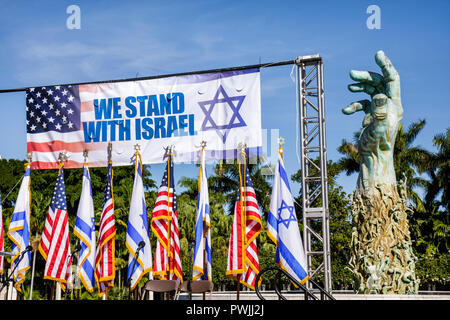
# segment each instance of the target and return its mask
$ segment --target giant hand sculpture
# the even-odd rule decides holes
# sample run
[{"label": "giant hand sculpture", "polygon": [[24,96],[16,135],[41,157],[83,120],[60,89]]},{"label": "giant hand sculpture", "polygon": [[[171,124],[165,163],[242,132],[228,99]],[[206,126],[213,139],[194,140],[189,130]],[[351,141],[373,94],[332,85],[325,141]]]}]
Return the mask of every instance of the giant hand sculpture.
[{"label": "giant hand sculpture", "polygon": [[352,196],[351,207],[353,218],[353,229],[351,245],[351,257],[349,264],[354,275],[354,289],[361,293],[417,293],[419,282],[415,275],[415,263],[417,259],[413,253],[407,218],[408,209],[405,181],[401,181],[397,187],[393,159],[394,145],[399,125],[403,115],[400,93],[400,77],[382,50],[375,54],[375,60],[382,71],[382,75],[374,72],[351,70],[350,77],[358,83],[348,85],[351,92],[365,92],[371,96],[372,101],[366,100],[357,101],[344,108],[343,113],[349,115],[361,110],[365,112],[362,131],[358,140],[358,149],[360,157],[360,171],[355,192]]},{"label": "giant hand sculpture", "polygon": [[396,70],[388,58],[383,51],[378,51],[375,56],[375,61],[381,69],[383,75],[374,72],[351,70],[350,77],[359,83],[352,84],[348,86],[349,90],[353,92],[365,92],[371,96],[372,101],[366,100],[362,100],[354,102],[342,110],[344,114],[349,115],[359,111],[364,111],[365,115],[362,126],[363,126],[359,140],[358,148],[360,156],[360,171],[357,186],[357,191],[367,193],[371,193],[377,185],[385,184],[388,185],[396,185],[396,180],[393,162],[393,153],[395,140],[399,124],[403,114],[400,92],[400,78]]}]

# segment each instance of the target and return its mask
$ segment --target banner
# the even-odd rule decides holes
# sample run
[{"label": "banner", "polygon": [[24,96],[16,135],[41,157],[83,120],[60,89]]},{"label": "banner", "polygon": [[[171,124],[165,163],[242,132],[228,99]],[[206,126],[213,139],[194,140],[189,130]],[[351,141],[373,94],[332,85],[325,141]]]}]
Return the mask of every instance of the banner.
[{"label": "banner", "polygon": [[155,79],[107,83],[29,88],[26,92],[27,118],[27,151],[32,153],[32,169],[57,169],[59,153],[63,151],[67,152],[69,159],[65,164],[65,168],[82,168],[84,159],[83,152],[88,150],[90,167],[98,167],[107,166],[108,143],[112,142],[112,161],[114,165],[131,165],[136,143],[140,145],[143,164],[164,163],[165,147],[174,146],[174,162],[184,162],[199,161],[199,147],[203,140],[207,143],[206,160],[232,159],[238,156],[237,148],[240,143],[246,143],[250,157],[259,155],[262,146],[261,123],[260,78],[259,68],[235,71],[176,76]]}]

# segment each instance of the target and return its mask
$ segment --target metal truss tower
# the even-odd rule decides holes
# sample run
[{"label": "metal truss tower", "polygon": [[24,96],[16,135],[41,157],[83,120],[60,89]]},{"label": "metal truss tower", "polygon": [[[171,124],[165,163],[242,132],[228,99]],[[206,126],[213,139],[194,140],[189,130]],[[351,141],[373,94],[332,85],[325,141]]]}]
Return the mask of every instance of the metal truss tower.
[{"label": "metal truss tower", "polygon": [[308,273],[314,280],[319,274],[323,274],[324,289],[331,293],[331,272],[329,226],[328,191],[326,144],[324,102],[323,73],[323,61],[319,54],[309,56],[300,56],[295,60],[298,68],[298,77],[300,128],[301,163],[302,179],[303,238],[306,256]]}]

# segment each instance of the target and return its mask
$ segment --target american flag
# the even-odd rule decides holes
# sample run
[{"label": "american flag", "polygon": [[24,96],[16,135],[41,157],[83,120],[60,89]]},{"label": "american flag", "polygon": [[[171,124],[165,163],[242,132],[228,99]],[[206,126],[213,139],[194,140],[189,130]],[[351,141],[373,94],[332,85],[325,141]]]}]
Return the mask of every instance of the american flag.
[{"label": "american flag", "polygon": [[237,280],[248,287],[254,290],[256,277],[259,272],[259,264],[257,251],[256,238],[260,234],[262,227],[261,218],[255,192],[252,184],[248,169],[245,163],[245,159],[241,162],[243,163],[239,164],[240,190],[235,204],[234,217],[229,244],[226,275]]},{"label": "american flag", "polygon": [[[70,156],[65,164],[65,168],[81,168],[83,164],[83,150],[89,150],[93,152],[106,152],[106,142],[93,144],[85,143],[82,122],[94,119],[93,93],[99,91],[98,84],[84,85],[51,86],[30,88],[26,90],[27,142],[27,151],[33,154],[31,169],[58,169],[58,154],[63,151],[69,152]],[[98,163],[94,162],[89,165],[93,167],[106,165],[106,163]]]},{"label": "american flag", "polygon": [[[161,279],[177,280],[181,283],[183,279],[180,252],[180,247],[178,223],[178,216],[173,174],[173,165],[172,156],[168,155],[168,160],[156,201],[152,215],[151,224],[152,230],[157,237],[157,241],[155,253],[155,258],[153,275]],[[170,238],[168,242],[168,228],[170,222]]]},{"label": "american flag", "polygon": [[99,291],[99,295],[103,296],[107,288],[114,286],[115,270],[115,237],[116,231],[114,213],[113,190],[113,181],[112,163],[109,162],[104,192],[103,207],[100,222],[99,232],[96,251],[95,268],[95,276]]},{"label": "american flag", "polygon": [[44,279],[56,280],[60,283],[62,288],[65,289],[65,285],[69,277],[70,271],[71,261],[68,218],[64,180],[64,167],[61,163],[52,199],[50,204],[43,231],[39,247],[39,250],[46,261],[44,275]]}]

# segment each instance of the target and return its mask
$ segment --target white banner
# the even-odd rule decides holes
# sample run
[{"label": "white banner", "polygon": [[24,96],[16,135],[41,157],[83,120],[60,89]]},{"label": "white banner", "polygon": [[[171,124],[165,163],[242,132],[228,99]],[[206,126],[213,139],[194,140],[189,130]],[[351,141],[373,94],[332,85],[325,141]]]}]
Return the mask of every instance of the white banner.
[{"label": "white banner", "polygon": [[65,151],[69,157],[64,168],[81,168],[84,160],[83,152],[88,151],[89,167],[107,166],[108,158],[108,142],[112,144],[112,165],[130,165],[135,152],[134,145],[139,144],[142,157],[143,164],[162,163],[168,146],[173,146],[175,151],[174,162],[199,161],[199,152],[202,141],[206,141],[206,160],[230,159],[238,156],[238,145],[242,143],[247,145],[249,155],[259,155],[262,145],[261,126],[260,75],[259,69],[247,69],[245,70],[178,76],[146,80],[67,86],[38,87],[28,89],[26,94],[27,112],[27,150],[32,152],[32,169],[58,169],[58,157],[61,152]]}]

